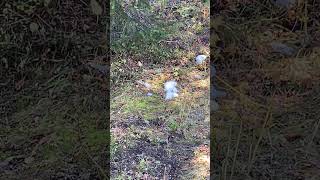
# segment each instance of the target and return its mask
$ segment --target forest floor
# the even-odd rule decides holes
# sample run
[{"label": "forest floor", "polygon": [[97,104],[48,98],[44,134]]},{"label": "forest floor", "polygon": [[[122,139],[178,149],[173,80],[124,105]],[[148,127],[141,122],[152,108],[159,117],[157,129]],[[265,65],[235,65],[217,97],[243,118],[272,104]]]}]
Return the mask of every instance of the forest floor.
[{"label": "forest floor", "polygon": [[[152,90],[153,96],[146,96],[147,92],[142,89],[138,84],[130,83],[115,92],[112,96],[111,114],[112,152],[113,157],[111,163],[113,178],[127,179],[130,177],[137,179],[143,178],[160,179],[164,177],[171,179],[180,179],[183,177],[187,179],[201,179],[208,177],[209,169],[209,93],[208,89],[209,81],[208,73],[200,72],[196,70],[191,71],[189,67],[187,74],[182,75],[184,80],[174,76],[169,72],[156,73],[153,69],[144,73],[148,79],[143,79],[153,86]],[[164,101],[163,85],[165,81],[174,79],[178,82],[180,92],[178,97],[170,101]],[[169,70],[170,67],[161,66],[161,69]],[[203,79],[197,79],[195,75],[202,75]]]},{"label": "forest floor", "polygon": [[[207,6],[185,4],[181,9],[169,9],[180,13],[181,28],[170,38],[162,42],[178,54],[156,64],[149,59],[140,59],[130,55],[120,59],[115,55],[111,70],[111,79],[116,81],[111,86],[111,172],[113,178],[124,179],[206,179],[209,174],[209,156],[211,152],[212,178],[221,179],[318,179],[320,170],[320,129],[320,59],[319,2],[313,0],[299,1],[289,9],[278,7],[270,1],[248,1],[228,0],[214,3],[211,24],[215,31],[210,37],[208,10]],[[104,19],[91,13],[89,1],[44,1],[19,1],[0,1],[0,56],[0,179],[106,179],[109,134],[106,119],[109,115],[106,105],[110,79],[101,71],[108,71],[105,65],[106,48]],[[211,52],[217,71],[217,84],[227,92],[227,96],[219,101],[220,110],[209,114],[209,74],[208,63],[202,67],[195,66],[194,59],[199,53],[209,55],[209,39],[214,47]],[[180,96],[171,101],[164,101],[163,83],[168,80],[177,80]],[[150,91],[139,84],[139,79],[152,85]],[[175,16],[167,12],[164,21],[175,21]],[[209,152],[209,127],[212,128],[211,148]],[[147,96],[147,92],[151,92],[153,96]]]},{"label": "forest floor", "polygon": [[90,66],[89,64],[104,64],[107,52],[107,40],[105,31],[106,23],[105,15],[97,16],[92,12],[89,1],[43,1],[39,0],[29,1],[17,1],[0,1],[0,8],[0,142],[0,179],[101,179],[106,178],[108,163],[108,151],[109,133],[106,119],[109,115],[106,104],[108,90],[109,78]]},{"label": "forest floor", "polygon": [[[117,79],[120,83],[113,84],[111,91],[111,156],[111,171],[113,179],[209,179],[209,147],[210,143],[209,138],[209,87],[210,83],[209,70],[209,21],[208,6],[201,5],[197,7],[193,4],[185,4],[168,13],[180,12],[184,9],[192,9],[196,15],[178,20],[173,17],[166,17],[168,21],[172,20],[182,24],[180,31],[163,41],[167,42],[166,46],[180,53],[156,64],[151,63],[144,59],[126,57],[126,65],[120,66],[116,63],[112,63],[111,71],[119,71],[119,68],[131,76],[130,80]],[[178,83],[179,96],[169,101],[165,101],[164,82],[174,80]],[[195,65],[195,57],[200,54],[208,55],[207,62],[200,66]],[[143,86],[141,81],[151,85],[150,89]],[[112,78],[116,79],[117,75],[115,72]],[[203,14],[203,10],[207,10],[207,14]],[[148,91],[153,95],[147,96]]]},{"label": "forest floor", "polygon": [[[290,7],[282,7],[270,1],[251,1],[241,2],[232,1],[220,1],[214,5],[211,22],[214,32],[210,37],[212,46],[211,53],[217,71],[217,84],[227,90],[227,96],[219,101],[220,107],[219,111],[211,112],[210,116],[212,132],[211,142],[212,178],[217,179],[317,179],[320,175],[319,161],[320,157],[320,135],[319,131],[320,121],[319,105],[320,101],[320,70],[320,46],[319,15],[318,11],[320,4],[315,1],[298,1]],[[113,129],[115,136],[113,141],[115,149],[119,147],[119,154],[115,156],[113,164],[113,173],[119,177],[159,177],[170,176],[174,179],[178,178],[195,179],[196,172],[203,172],[196,169],[204,169],[205,175],[199,177],[206,177],[208,172],[208,162],[202,163],[193,159],[201,159],[196,149],[206,149],[206,142],[210,138],[200,138],[202,133],[207,134],[209,130],[205,121],[199,120],[207,118],[206,114],[197,112],[202,103],[201,99],[209,96],[204,93],[199,99],[187,100],[188,104],[175,106],[171,103],[163,101],[162,86],[165,80],[174,79],[176,74],[183,74],[179,80],[182,88],[187,92],[195,92],[189,89],[191,84],[200,80],[194,80],[183,71],[192,72],[193,64],[192,60],[199,51],[195,49],[193,55],[189,55],[188,51],[177,61],[172,60],[159,66],[143,66],[147,70],[136,77],[155,85],[154,96],[147,97],[146,92],[134,83],[123,87],[128,90],[128,94],[114,94]],[[124,143],[116,138],[127,139],[124,134],[136,134]],[[133,159],[120,161],[120,155]],[[115,122],[132,122],[123,126]],[[190,93],[188,98],[195,97],[194,93]],[[192,39],[185,30],[180,34],[186,34]],[[184,172],[185,167],[189,168],[188,173]],[[123,102],[131,102],[129,107]],[[132,114],[136,116],[128,116],[125,112]],[[197,69],[197,73],[206,73]],[[182,174],[188,174],[184,177],[178,177]],[[126,92],[122,89],[115,92]],[[200,46],[196,44],[190,49]],[[199,116],[191,116],[194,112]],[[134,170],[127,174],[128,169]],[[176,62],[175,69],[171,68]],[[142,156],[133,156],[138,153]],[[182,71],[177,71],[178,66]]]},{"label": "forest floor", "polygon": [[[215,33],[215,41],[216,47],[210,52],[215,56],[213,60],[218,70],[218,84],[226,88],[227,96],[220,103],[220,110],[211,115],[211,127],[213,131],[211,157],[213,165],[212,174],[212,179],[318,179],[320,170],[319,162],[320,156],[320,135],[319,131],[320,119],[319,107],[320,103],[319,86],[320,70],[320,59],[319,2],[310,0],[306,1],[297,1],[288,7],[281,6],[270,1],[249,1],[241,2],[230,0],[232,1],[219,1],[213,8],[213,16],[211,20]],[[277,1],[285,4],[292,1]]]}]

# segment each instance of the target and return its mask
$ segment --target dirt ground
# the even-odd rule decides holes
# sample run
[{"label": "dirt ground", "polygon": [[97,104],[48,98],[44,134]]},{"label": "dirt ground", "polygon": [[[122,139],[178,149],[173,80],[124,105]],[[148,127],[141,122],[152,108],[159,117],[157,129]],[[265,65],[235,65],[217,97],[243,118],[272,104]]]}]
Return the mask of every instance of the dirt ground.
[{"label": "dirt ground", "polygon": [[[169,179],[205,179],[209,178],[209,88],[209,73],[193,68],[195,62],[192,62],[190,67],[185,68],[187,74],[181,75],[181,78],[176,77],[181,94],[175,99],[171,101],[164,101],[163,85],[165,81],[175,79],[172,73],[170,73],[170,67],[161,67],[161,69],[168,71],[148,75],[144,74],[145,77],[152,77],[144,80],[150,83],[154,87],[152,91],[153,96],[146,96],[147,91],[137,83],[125,84],[121,91],[117,90],[112,96],[111,117],[111,132],[113,140],[111,146],[114,151],[112,154],[111,169],[112,177],[116,179],[126,179],[130,178],[137,179],[143,178],[150,179],[161,179],[166,176]],[[196,75],[200,75],[201,79],[196,79]],[[150,69],[149,72],[154,72],[154,69]]]}]

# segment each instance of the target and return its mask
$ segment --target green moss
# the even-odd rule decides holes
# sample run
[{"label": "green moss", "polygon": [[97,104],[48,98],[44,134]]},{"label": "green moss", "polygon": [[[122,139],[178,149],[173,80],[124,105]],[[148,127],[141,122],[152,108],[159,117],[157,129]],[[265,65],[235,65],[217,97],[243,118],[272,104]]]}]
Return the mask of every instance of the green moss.
[{"label": "green moss", "polygon": [[169,124],[170,125],[168,125],[171,131],[176,131],[177,130],[179,126],[177,122],[173,119],[170,119]]},{"label": "green moss", "polygon": [[9,155],[2,151],[0,151],[0,161],[4,161]]},{"label": "green moss", "polygon": [[111,133],[110,148],[110,152],[111,158],[114,156],[117,151],[119,147],[118,144],[115,139],[112,135]]},{"label": "green moss", "polygon": [[47,144],[43,146],[41,150],[42,154],[44,158],[45,159],[50,162],[54,162],[58,159],[57,150],[58,152],[57,147],[53,146],[53,144]]},{"label": "green moss", "polygon": [[103,130],[91,129],[86,136],[85,140],[84,140],[85,142],[91,149],[93,151],[101,150],[104,146],[105,148],[109,142],[109,133],[107,131]]},{"label": "green moss", "polygon": [[158,117],[159,112],[163,112],[165,109],[165,105],[162,101],[161,97],[156,95],[149,97],[135,97],[129,98],[126,105],[125,104],[124,112],[127,114],[131,114],[142,115],[145,120],[151,120],[156,118],[157,117]]},{"label": "green moss", "polygon": [[73,150],[74,147],[76,142],[77,142],[77,136],[76,132],[75,132],[71,129],[60,127],[59,128],[59,129],[56,135],[58,135],[55,137],[59,147],[62,151],[69,153]]}]

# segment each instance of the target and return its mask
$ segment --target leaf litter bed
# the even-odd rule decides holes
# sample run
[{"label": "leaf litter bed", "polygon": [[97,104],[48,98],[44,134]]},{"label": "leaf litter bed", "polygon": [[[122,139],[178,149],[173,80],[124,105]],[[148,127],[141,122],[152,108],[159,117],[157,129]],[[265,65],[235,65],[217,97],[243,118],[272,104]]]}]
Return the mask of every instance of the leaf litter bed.
[{"label": "leaf litter bed", "polygon": [[[112,96],[111,117],[111,130],[113,138],[112,149],[114,149],[111,164],[113,178],[124,179],[130,178],[137,179],[143,178],[148,179],[163,179],[163,177],[170,179],[204,179],[209,178],[208,174],[209,170],[209,119],[209,97],[209,80],[208,71],[195,68],[195,62],[191,61],[185,67],[169,67],[165,68],[161,65],[161,71],[157,71],[157,67],[152,67],[155,69],[145,69],[143,82],[148,82],[148,88],[141,86],[141,80],[138,84],[133,82],[123,84],[122,90],[113,91],[117,95]],[[170,101],[165,101],[164,82],[173,79],[177,79],[179,91],[179,96]],[[146,96],[151,91],[153,96]],[[195,74],[200,76],[194,79]],[[173,74],[178,71],[177,76]],[[200,166],[198,162],[203,162]]]},{"label": "leaf litter bed", "polygon": [[18,0],[16,1],[1,1],[0,22],[1,26],[0,31],[1,42],[0,49],[1,58],[0,65],[0,111],[1,134],[0,145],[1,150],[0,157],[0,179],[102,179],[106,176],[103,171],[107,169],[107,161],[108,131],[105,121],[102,117],[107,117],[107,111],[105,105],[108,79],[99,72],[87,65],[87,62],[104,63],[106,49],[102,48],[106,45],[105,30],[106,21],[92,13],[89,1],[24,1]]},{"label": "leaf litter bed", "polygon": [[[209,179],[209,173],[209,88],[208,62],[201,67],[196,67],[195,58],[199,53],[208,55],[209,49],[209,5],[198,1],[181,1],[175,8],[166,7],[162,10],[168,15],[159,14],[163,20],[169,20],[178,27],[173,34],[164,40],[160,41],[162,45],[170,48],[174,53],[168,58],[155,61],[160,57],[150,57],[144,54],[145,57],[123,56],[115,54],[112,70],[115,74],[110,78],[114,79],[111,94],[111,128],[112,136],[111,151],[112,156],[111,167],[112,179]],[[164,83],[174,79],[178,84],[179,96],[171,101],[165,101]],[[142,86],[146,83],[151,84],[151,89]],[[123,58],[125,63],[120,63]]]},{"label": "leaf litter bed", "polygon": [[220,71],[218,83],[227,90],[229,95],[221,101],[221,111],[211,114],[211,126],[213,130],[212,139],[213,147],[212,151],[213,169],[212,178],[221,179],[315,179],[320,178],[319,157],[319,78],[319,45],[318,14],[316,10],[320,5],[317,1],[291,1],[296,3],[289,8],[283,7],[278,7],[270,1],[248,1],[241,3],[234,1],[221,1],[215,5],[215,10],[213,20],[217,36],[214,50],[216,54],[215,63]]}]

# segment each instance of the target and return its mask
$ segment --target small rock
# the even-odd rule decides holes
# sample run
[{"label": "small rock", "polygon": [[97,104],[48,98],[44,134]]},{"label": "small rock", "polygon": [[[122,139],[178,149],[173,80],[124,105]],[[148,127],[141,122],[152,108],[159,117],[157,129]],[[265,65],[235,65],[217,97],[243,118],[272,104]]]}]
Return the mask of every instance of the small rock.
[{"label": "small rock", "polygon": [[198,79],[202,79],[202,76],[197,74],[193,76],[195,77],[193,78]]},{"label": "small rock", "polygon": [[196,58],[196,64],[199,65],[204,63],[207,57],[206,55],[198,55]]},{"label": "small rock", "polygon": [[140,80],[138,81],[137,82],[147,88],[147,89],[151,89],[152,87],[152,85],[146,82],[144,82]]},{"label": "small rock", "polygon": [[215,111],[219,110],[219,105],[216,101],[212,101],[210,104],[210,107],[211,111]]},{"label": "small rock", "polygon": [[218,90],[214,88],[210,90],[211,92],[211,99],[216,99],[214,98],[222,97],[226,96],[226,92]]},{"label": "small rock", "polygon": [[151,89],[152,85],[151,87],[151,84],[150,84],[146,82],[145,81],[144,85],[147,89]]},{"label": "small rock", "polygon": [[152,96],[153,94],[149,92],[148,91],[147,96]]},{"label": "small rock", "polygon": [[285,55],[290,56],[294,54],[295,53],[295,49],[288,46],[284,44],[276,42],[273,42],[270,44],[274,52],[280,53]]},{"label": "small rock", "polygon": [[33,162],[34,160],[34,158],[32,157],[28,157],[24,159],[24,162],[27,164],[29,164]]},{"label": "small rock", "polygon": [[100,65],[93,62],[89,62],[88,64],[90,67],[95,69],[101,72],[102,74],[107,75],[109,71],[109,67],[105,65]]},{"label": "small rock", "polygon": [[296,2],[296,0],[276,0],[274,1],[275,5],[276,5],[280,7],[289,8],[293,6]]}]

